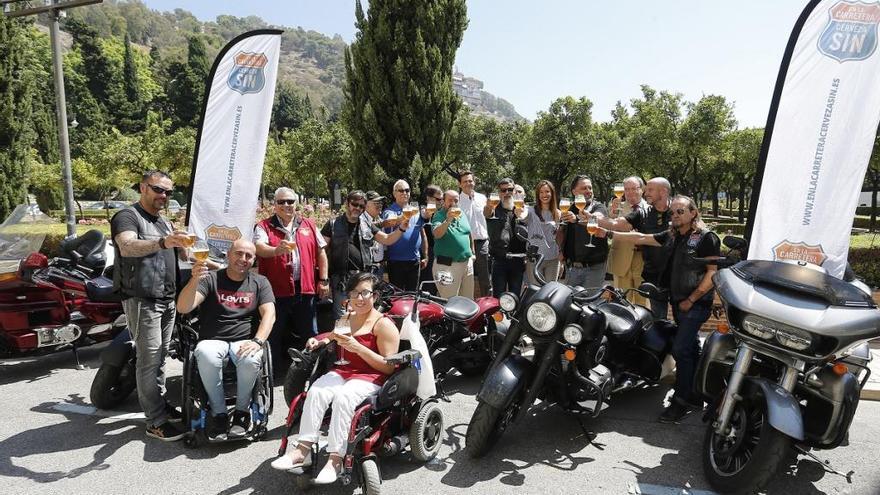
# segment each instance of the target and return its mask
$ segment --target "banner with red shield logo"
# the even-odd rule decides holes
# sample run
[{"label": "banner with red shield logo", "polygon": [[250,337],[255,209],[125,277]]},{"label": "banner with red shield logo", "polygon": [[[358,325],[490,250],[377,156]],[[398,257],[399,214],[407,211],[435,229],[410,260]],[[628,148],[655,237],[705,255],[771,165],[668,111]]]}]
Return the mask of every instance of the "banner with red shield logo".
[{"label": "banner with red shield logo", "polygon": [[823,266],[831,275],[842,278],[846,266],[852,222],[880,120],[880,55],[877,50],[880,1],[814,0],[809,3],[796,23],[784,55],[774,94],[759,161],[747,231],[750,240],[749,259],[799,260]]},{"label": "banner with red shield logo", "polygon": [[208,243],[212,256],[222,258],[235,240],[243,236],[250,238],[255,218],[276,83],[282,31],[265,29],[245,33],[232,40],[218,55],[207,82],[203,112],[197,138],[193,165],[191,194],[187,213],[189,230]]}]

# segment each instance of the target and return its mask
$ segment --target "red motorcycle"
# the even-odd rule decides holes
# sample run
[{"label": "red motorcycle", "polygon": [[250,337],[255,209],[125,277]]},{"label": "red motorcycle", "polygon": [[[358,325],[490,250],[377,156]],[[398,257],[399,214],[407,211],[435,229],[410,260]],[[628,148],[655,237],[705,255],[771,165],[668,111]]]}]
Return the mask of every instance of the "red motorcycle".
[{"label": "red motorcycle", "polygon": [[0,357],[19,357],[46,354],[72,348],[78,370],[82,369],[77,354],[78,348],[111,339],[125,328],[127,324],[119,297],[113,292],[112,281],[104,275],[107,258],[105,237],[100,231],[92,230],[82,236],[66,240],[61,245],[63,256],[50,260],[43,254],[33,252],[20,261],[16,269],[0,273]]},{"label": "red motorcycle", "polygon": [[497,348],[504,339],[509,322],[503,317],[498,298],[486,296],[475,300],[460,296],[455,296],[447,300],[424,291],[404,292],[390,286],[385,292],[386,315],[397,321],[411,313],[413,306],[417,305],[421,332],[429,348],[436,378],[440,381],[453,368],[466,375],[475,375],[483,373],[493,359]]}]

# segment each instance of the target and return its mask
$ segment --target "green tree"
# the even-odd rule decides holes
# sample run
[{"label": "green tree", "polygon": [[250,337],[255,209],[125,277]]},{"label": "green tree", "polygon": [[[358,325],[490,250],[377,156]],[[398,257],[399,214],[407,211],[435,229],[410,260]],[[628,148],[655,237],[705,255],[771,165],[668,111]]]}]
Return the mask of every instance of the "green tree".
[{"label": "green tree", "polygon": [[[399,178],[408,178],[420,189],[426,185],[442,164],[452,126],[461,103],[453,91],[451,81],[455,54],[467,25],[465,0],[428,0],[417,2],[402,0],[372,0],[365,15],[360,1],[356,2],[356,39],[345,53],[346,82],[343,115],[354,145],[354,174],[359,186],[383,184],[385,189],[390,189],[390,182]],[[418,176],[412,175],[412,163],[417,153],[424,166]]]},{"label": "green tree", "polygon": [[735,128],[736,124],[733,109],[723,96],[715,95],[704,95],[698,102],[687,104],[687,115],[680,128],[678,135],[683,162],[675,168],[680,189],[693,196],[701,197],[706,190],[711,193],[713,208],[717,217],[718,202],[717,195],[726,177],[727,171],[723,165],[725,161],[719,150],[723,148],[721,144],[725,136]]},{"label": "green tree", "polygon": [[281,132],[296,129],[313,116],[310,100],[307,95],[301,96],[295,85],[291,82],[287,81],[278,81],[271,119],[272,129],[276,132]]},{"label": "green tree", "polygon": [[115,102],[117,108],[118,122],[119,128],[125,132],[137,132],[143,130],[145,126],[145,108],[137,64],[134,56],[130,36],[126,33],[124,41],[123,76],[123,92],[117,94],[125,97],[120,101]]},{"label": "green tree", "polygon": [[35,85],[30,72],[26,70],[30,42],[28,36],[30,22],[11,19],[0,16],[0,175],[3,179],[0,183],[0,219],[4,219],[16,206],[25,201],[25,164],[30,152],[30,145],[33,140],[33,133],[30,123]]},{"label": "green tree", "polygon": [[196,127],[201,117],[201,110],[205,93],[206,80],[210,71],[210,63],[208,58],[204,41],[201,36],[191,36],[188,42],[188,53],[186,63],[174,62],[169,67],[167,77],[169,81],[167,97],[170,107],[169,112],[175,128],[183,126]]},{"label": "green tree", "polygon": [[[517,175],[512,162],[513,154],[524,124],[518,123],[503,122],[490,117],[475,115],[465,109],[458,114],[450,135],[445,167],[449,172],[456,172],[465,169],[473,170],[478,178],[478,188],[485,191],[491,190],[500,178]],[[436,176],[433,182],[438,182]]]},{"label": "green tree", "polygon": [[747,200],[751,195],[751,188],[757,168],[763,139],[763,128],[747,128],[733,131],[729,139],[732,165],[732,182],[738,191],[738,222],[744,223],[747,204]]}]

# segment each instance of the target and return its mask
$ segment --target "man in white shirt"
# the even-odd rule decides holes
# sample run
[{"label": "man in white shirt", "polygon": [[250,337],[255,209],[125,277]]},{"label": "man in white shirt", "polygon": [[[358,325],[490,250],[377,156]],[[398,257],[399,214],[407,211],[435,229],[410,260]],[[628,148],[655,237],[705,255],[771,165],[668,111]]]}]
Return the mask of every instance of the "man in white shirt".
[{"label": "man in white shirt", "polygon": [[489,253],[488,230],[486,220],[483,211],[487,203],[487,197],[475,190],[476,183],[474,173],[468,169],[459,173],[459,183],[461,191],[459,198],[459,206],[469,222],[471,229],[471,237],[474,242],[475,255],[474,266],[475,291],[474,298],[486,296],[491,294],[491,290],[488,257]]}]

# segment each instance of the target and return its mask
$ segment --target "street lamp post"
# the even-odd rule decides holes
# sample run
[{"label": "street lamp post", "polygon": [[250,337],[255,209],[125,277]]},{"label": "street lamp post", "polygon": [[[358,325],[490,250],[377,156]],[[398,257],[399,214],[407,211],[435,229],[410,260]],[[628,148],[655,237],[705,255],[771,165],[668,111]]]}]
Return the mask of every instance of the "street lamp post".
[{"label": "street lamp post", "polygon": [[52,50],[54,85],[56,100],[56,118],[58,129],[59,148],[61,152],[62,166],[62,177],[64,190],[67,237],[74,237],[76,233],[76,228],[73,203],[73,194],[70,153],[62,57],[60,39],[59,19],[63,9],[92,4],[101,3],[103,0],[53,0],[47,5],[32,7],[30,0],[0,0],[0,5],[4,6],[4,14],[8,17],[18,17],[34,15],[46,12],[50,13],[50,38]]}]

